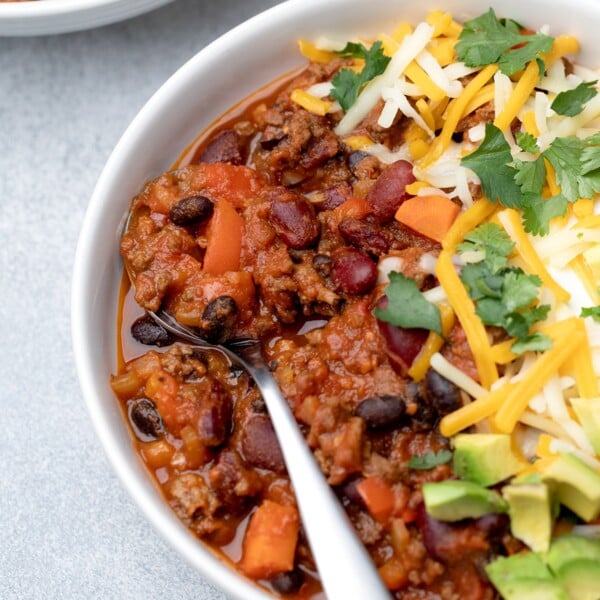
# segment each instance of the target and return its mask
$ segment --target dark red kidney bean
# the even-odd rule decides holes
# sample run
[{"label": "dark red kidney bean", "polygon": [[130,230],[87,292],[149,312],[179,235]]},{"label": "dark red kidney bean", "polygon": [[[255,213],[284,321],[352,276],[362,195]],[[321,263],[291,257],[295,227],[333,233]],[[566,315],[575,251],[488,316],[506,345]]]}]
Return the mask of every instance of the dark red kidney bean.
[{"label": "dark red kidney bean", "polygon": [[322,194],[324,199],[315,205],[318,210],[331,210],[342,204],[352,196],[352,188],[346,181],[336,186],[323,190]]},{"label": "dark red kidney bean", "polygon": [[132,400],[128,402],[128,413],[129,419],[133,426],[134,432],[136,436],[139,440],[144,442],[151,441],[161,438],[164,434],[164,425],[156,406],[152,400],[143,397]]},{"label": "dark red kidney bean", "polygon": [[278,235],[288,247],[299,250],[311,246],[316,240],[319,234],[319,225],[312,206],[302,195],[288,190],[286,194],[279,194],[271,203],[271,220]]},{"label": "dark red kidney bean", "polygon": [[246,462],[253,466],[274,471],[278,473],[285,473],[285,464],[281,450],[274,430],[270,420],[266,415],[253,415],[246,423],[244,427],[242,441],[242,449]]},{"label": "dark red kidney bean", "polygon": [[298,591],[304,582],[304,577],[302,572],[297,568],[292,571],[281,573],[271,579],[271,584],[278,593],[285,595],[294,593]]},{"label": "dark red kidney bean", "polygon": [[357,295],[367,293],[375,286],[377,279],[377,267],[371,258],[365,254],[353,248],[346,247],[337,249],[331,256],[332,262],[331,278],[338,292],[353,295]]},{"label": "dark red kidney bean", "polygon": [[[390,362],[395,371],[404,376],[424,344],[429,334],[428,330],[416,328],[412,329],[407,329],[399,327],[378,319],[377,322],[378,328],[386,343]],[[387,297],[383,296],[377,303],[377,308],[386,308],[388,301]]]},{"label": "dark red kidney bean", "polygon": [[196,161],[198,163],[207,163],[226,162],[236,165],[240,165],[244,163],[244,159],[243,144],[237,132],[232,129],[227,129],[218,133],[207,145]]},{"label": "dark red kidney bean", "polygon": [[140,343],[147,345],[154,345],[160,347],[166,346],[172,344],[174,340],[173,336],[163,327],[154,321],[150,315],[146,315],[137,319],[131,326],[130,330],[133,338]]},{"label": "dark red kidney bean", "polygon": [[488,539],[493,540],[497,540],[503,536],[508,529],[510,520],[508,515],[504,514],[487,514],[473,521],[474,526],[487,534]]},{"label": "dark red kidney bean", "polygon": [[221,343],[228,339],[235,325],[237,319],[238,309],[236,302],[232,296],[224,295],[216,298],[207,304],[202,314],[202,323],[201,321],[202,336],[214,343]]},{"label": "dark red kidney bean", "polygon": [[371,206],[374,216],[381,222],[385,222],[391,220],[394,216],[397,209],[409,196],[405,189],[407,185],[414,182],[413,167],[408,161],[400,160],[391,164],[382,172],[368,192],[366,199]]},{"label": "dark red kidney bean", "polygon": [[426,375],[425,380],[426,396],[429,403],[432,404],[439,416],[441,417],[461,407],[461,397],[460,392],[457,386],[442,376],[433,369],[429,369]]},{"label": "dark red kidney bean", "polygon": [[363,419],[368,427],[372,429],[379,429],[398,425],[404,416],[406,407],[403,399],[397,396],[389,395],[382,395],[365,399],[355,408],[355,414]]},{"label": "dark red kidney bean", "polygon": [[366,253],[376,256],[382,256],[388,252],[394,239],[378,224],[354,218],[346,218],[339,223],[338,229],[345,242],[354,246]]},{"label": "dark red kidney bean", "polygon": [[199,437],[204,444],[211,447],[219,445],[225,441],[231,429],[232,415],[232,399],[228,393],[217,380],[211,379],[203,393],[198,399],[199,406],[196,427]]},{"label": "dark red kidney bean", "polygon": [[169,218],[175,225],[182,226],[190,226],[202,222],[212,215],[214,208],[213,203],[207,198],[203,196],[191,196],[182,199],[172,206],[169,212]]},{"label": "dark red kidney bean", "polygon": [[423,503],[420,503],[415,511],[416,517],[416,522],[421,532],[424,545],[429,555],[436,560],[446,562],[447,549],[452,540],[454,532],[452,525],[435,519],[428,514]]}]

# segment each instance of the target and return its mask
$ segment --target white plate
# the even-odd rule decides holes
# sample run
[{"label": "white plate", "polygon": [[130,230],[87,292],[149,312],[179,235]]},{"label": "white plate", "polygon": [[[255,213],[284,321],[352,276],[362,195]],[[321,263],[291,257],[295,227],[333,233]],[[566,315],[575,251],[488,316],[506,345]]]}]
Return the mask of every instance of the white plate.
[{"label": "white plate", "polygon": [[64,33],[92,28],[123,20],[146,12],[166,4],[173,0],[34,0],[36,1],[0,3],[0,36],[27,36]]}]

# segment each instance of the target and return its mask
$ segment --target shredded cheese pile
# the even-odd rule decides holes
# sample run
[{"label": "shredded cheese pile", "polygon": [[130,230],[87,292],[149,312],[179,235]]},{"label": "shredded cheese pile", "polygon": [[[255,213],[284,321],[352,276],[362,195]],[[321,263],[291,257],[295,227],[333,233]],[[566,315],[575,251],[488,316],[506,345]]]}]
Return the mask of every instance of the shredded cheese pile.
[{"label": "shredded cheese pile", "polygon": [[[480,381],[475,381],[438,354],[445,340],[432,331],[409,373],[418,382],[430,366],[462,389],[471,400],[441,421],[441,433],[448,437],[472,427],[479,431],[510,433],[519,442],[523,427],[536,431],[539,439],[533,452],[521,442],[525,455],[541,457],[531,468],[542,469],[560,453],[572,452],[600,471],[599,447],[589,439],[579,403],[600,401],[600,323],[581,317],[581,308],[600,305],[600,199],[582,199],[570,205],[566,216],[551,220],[549,234],[544,237],[527,234],[517,211],[481,199],[474,202],[470,187],[480,181],[475,173],[460,164],[461,158],[475,150],[484,137],[483,123],[467,129],[460,144],[452,140],[459,122],[493,100],[493,124],[502,131],[516,159],[527,154],[517,145],[512,127],[517,119],[522,131],[534,136],[542,152],[557,138],[573,135],[583,138],[600,131],[600,94],[594,96],[576,116],[559,115],[551,107],[552,100],[561,92],[600,78],[598,72],[575,65],[569,74],[561,58],[579,52],[578,40],[568,35],[555,37],[551,49],[542,56],[547,72],[540,81],[538,61],[533,60],[520,72],[508,77],[495,64],[474,68],[457,61],[455,46],[462,29],[450,14],[437,10],[415,27],[403,22],[390,34],[382,33],[373,41],[358,40],[368,46],[378,40],[390,60],[384,72],[367,83],[334,131],[352,149],[370,153],[388,164],[400,159],[411,160],[417,180],[406,190],[413,195],[442,195],[460,200],[463,210],[442,242],[442,249],[433,268],[441,285],[426,295],[440,307],[444,336],[458,319],[465,332],[476,364]],[[509,263],[541,278],[541,300],[551,307],[547,318],[533,327],[552,339],[552,347],[543,353],[527,352],[517,357],[510,349],[514,339],[494,344],[460,278],[456,267],[464,260],[455,250],[466,234],[485,221],[500,225],[515,245]],[[353,131],[380,101],[384,101],[377,125],[387,129],[401,114],[411,119],[402,146],[389,148]],[[323,81],[306,90],[295,90],[292,100],[313,113],[323,115],[342,111],[338,103],[331,100],[332,81]],[[315,44],[301,40],[300,51],[313,62],[327,63],[344,44],[323,38]],[[549,195],[561,192],[549,164],[546,188]],[[391,270],[389,264],[380,266],[380,270]],[[355,59],[357,71],[361,60]]]}]

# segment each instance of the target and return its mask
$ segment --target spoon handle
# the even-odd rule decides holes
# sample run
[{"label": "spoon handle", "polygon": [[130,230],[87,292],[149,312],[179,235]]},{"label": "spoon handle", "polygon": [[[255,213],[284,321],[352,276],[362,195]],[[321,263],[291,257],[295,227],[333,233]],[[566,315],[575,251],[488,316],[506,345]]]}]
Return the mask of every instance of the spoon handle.
[{"label": "spoon handle", "polygon": [[280,445],[297,500],[303,524],[327,597],[331,600],[341,599],[346,600],[389,600],[390,595],[379,576],[370,556],[358,536],[343,508],[327,482],[304,438],[283,395],[263,359],[258,346],[249,346],[235,351],[256,382],[268,409],[278,439],[286,441]]}]

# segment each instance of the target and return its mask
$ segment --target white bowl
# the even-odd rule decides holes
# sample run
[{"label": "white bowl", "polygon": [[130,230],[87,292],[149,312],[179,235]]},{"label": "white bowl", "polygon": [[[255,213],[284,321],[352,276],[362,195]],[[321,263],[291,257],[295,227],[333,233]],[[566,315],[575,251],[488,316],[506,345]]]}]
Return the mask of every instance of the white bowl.
[{"label": "white bowl", "polygon": [[27,36],[64,33],[92,28],[120,21],[146,12],[166,4],[173,0],[36,0],[36,1],[0,3],[0,36]]},{"label": "white bowl", "polygon": [[[109,376],[115,371],[117,304],[122,267],[119,257],[119,237],[122,220],[131,199],[147,180],[168,169],[199,132],[231,106],[261,86],[303,62],[295,42],[300,37],[313,38],[320,34],[330,34],[335,37],[355,33],[372,34],[392,29],[394,24],[405,19],[415,22],[422,19],[428,10],[439,7],[453,12],[457,19],[472,18],[487,8],[478,0],[423,0],[419,3],[396,0],[289,0],[251,19],[221,37],[194,57],[167,81],[140,112],[125,133],[111,156],[100,178],[86,214],[77,249],[72,290],[72,333],[77,367],[84,396],[97,432],[115,469],[126,488],[155,527],[196,568],[233,597],[248,600],[266,597],[265,593],[230,569],[189,533],[166,504],[134,451],[127,425],[109,385]],[[600,21],[600,4],[595,0],[505,0],[494,3],[498,15],[511,17],[533,28],[549,24],[552,33],[572,33],[578,36],[584,49],[579,61],[594,67],[600,62],[600,38],[597,34],[597,25]]]}]

